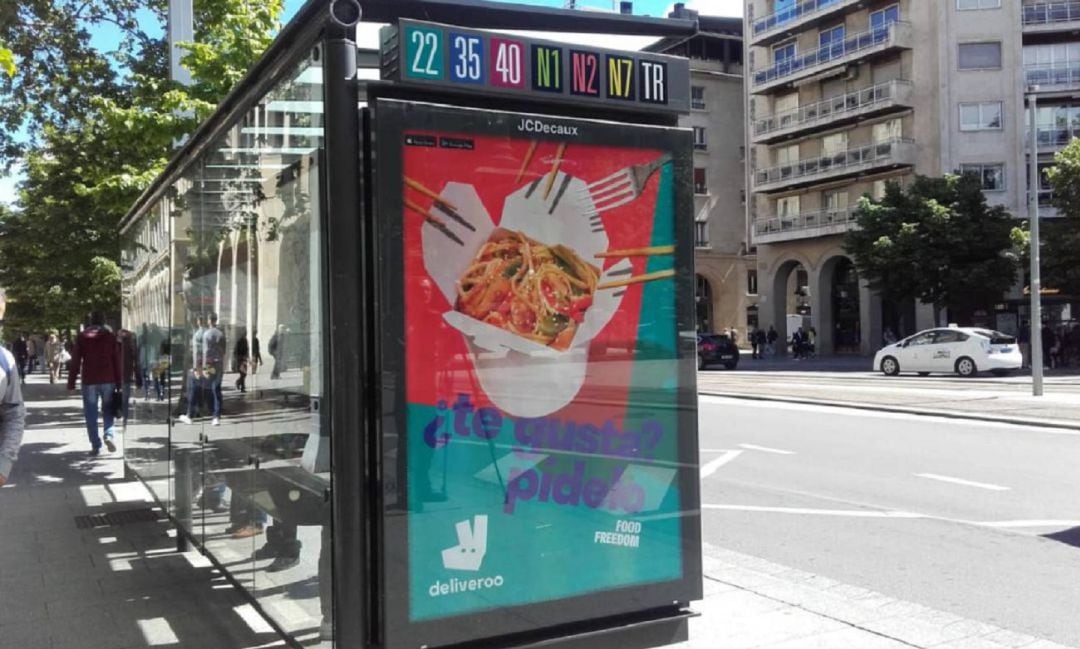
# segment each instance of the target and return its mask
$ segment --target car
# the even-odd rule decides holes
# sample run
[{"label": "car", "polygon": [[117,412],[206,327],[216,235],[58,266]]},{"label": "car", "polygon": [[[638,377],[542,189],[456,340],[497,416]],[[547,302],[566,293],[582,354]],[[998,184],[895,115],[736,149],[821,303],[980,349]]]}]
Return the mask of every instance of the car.
[{"label": "car", "polygon": [[705,370],[711,365],[721,364],[728,370],[736,370],[740,357],[740,351],[728,335],[720,334],[699,334],[697,343],[698,357],[698,370]]},{"label": "car", "polygon": [[892,377],[902,372],[914,372],[924,376],[933,373],[955,373],[962,377],[971,377],[982,371],[988,371],[996,375],[1005,375],[1022,367],[1023,359],[1016,337],[986,328],[950,326],[925,330],[892,344],[887,345],[875,354],[874,369]]}]

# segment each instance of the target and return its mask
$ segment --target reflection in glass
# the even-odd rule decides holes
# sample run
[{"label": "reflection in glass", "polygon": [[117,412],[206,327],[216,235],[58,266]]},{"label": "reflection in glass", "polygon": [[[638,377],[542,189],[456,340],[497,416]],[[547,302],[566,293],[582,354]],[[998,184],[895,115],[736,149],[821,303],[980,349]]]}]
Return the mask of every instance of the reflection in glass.
[{"label": "reflection in glass", "polygon": [[329,426],[323,422],[323,288],[319,161],[323,135],[321,68],[309,61],[299,66],[218,139],[171,190],[168,197],[137,224],[125,260],[125,323],[137,340],[138,391],[128,433],[131,460],[183,527],[256,598],[269,616],[306,646],[332,646]]}]

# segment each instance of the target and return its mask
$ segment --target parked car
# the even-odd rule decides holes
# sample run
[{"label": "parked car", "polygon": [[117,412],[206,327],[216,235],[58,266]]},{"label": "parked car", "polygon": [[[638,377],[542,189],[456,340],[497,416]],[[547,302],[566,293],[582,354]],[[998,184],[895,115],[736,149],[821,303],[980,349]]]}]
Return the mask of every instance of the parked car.
[{"label": "parked car", "polygon": [[705,370],[711,365],[721,364],[728,370],[736,370],[740,357],[740,351],[728,335],[720,334],[699,334],[697,343],[698,357],[698,370]]},{"label": "parked car", "polygon": [[955,373],[963,377],[971,377],[981,371],[988,371],[996,375],[1005,375],[1022,367],[1022,355],[1015,337],[1000,332],[982,328],[966,327],[949,327],[926,330],[887,346],[878,351],[874,359],[874,368],[892,377],[902,372],[915,372],[922,376],[932,373]]}]

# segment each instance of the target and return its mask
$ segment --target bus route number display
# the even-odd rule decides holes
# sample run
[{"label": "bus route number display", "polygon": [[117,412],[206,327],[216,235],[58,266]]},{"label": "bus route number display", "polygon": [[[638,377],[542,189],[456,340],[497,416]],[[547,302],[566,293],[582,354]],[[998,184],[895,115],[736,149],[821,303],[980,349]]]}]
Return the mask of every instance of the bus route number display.
[{"label": "bus route number display", "polygon": [[531,95],[541,100],[614,105],[669,112],[687,112],[689,108],[689,65],[687,60],[663,55],[589,48],[527,38],[521,38],[421,21],[401,20],[398,25],[384,28],[382,34],[382,78],[397,82],[497,94]]}]

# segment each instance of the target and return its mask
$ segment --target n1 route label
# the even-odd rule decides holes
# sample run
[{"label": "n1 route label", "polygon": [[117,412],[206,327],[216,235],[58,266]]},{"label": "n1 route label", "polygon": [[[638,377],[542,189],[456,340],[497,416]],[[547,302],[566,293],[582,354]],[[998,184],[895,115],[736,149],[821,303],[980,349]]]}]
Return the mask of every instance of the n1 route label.
[{"label": "n1 route label", "polygon": [[383,28],[383,78],[406,83],[418,83],[473,90],[489,89],[493,92],[535,96],[538,100],[558,98],[580,102],[639,107],[674,112],[687,112],[689,105],[689,65],[687,60],[647,53],[611,51],[510,36],[419,21],[401,20],[397,26]]}]

